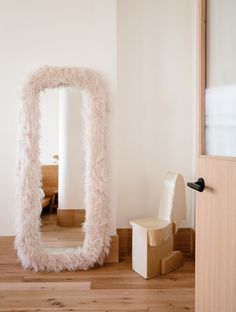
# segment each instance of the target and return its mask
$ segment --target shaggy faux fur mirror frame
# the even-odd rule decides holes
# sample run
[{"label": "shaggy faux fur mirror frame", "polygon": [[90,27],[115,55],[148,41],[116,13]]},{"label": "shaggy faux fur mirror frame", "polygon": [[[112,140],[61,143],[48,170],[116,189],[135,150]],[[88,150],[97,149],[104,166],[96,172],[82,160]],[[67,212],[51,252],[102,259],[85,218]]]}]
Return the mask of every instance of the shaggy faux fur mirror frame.
[{"label": "shaggy faux fur mirror frame", "polygon": [[[20,121],[18,167],[17,204],[15,249],[23,267],[39,271],[86,270],[97,264],[102,264],[109,249],[110,242],[108,214],[107,208],[108,204],[106,188],[106,163],[105,159],[106,151],[106,133],[105,128],[107,99],[102,82],[96,72],[87,69],[54,67],[42,67],[30,76],[23,89],[22,100],[20,112]],[[38,194],[38,190],[41,184],[41,174],[39,157],[40,153],[39,144],[40,118],[39,96],[41,92],[48,88],[55,88],[58,87],[77,87],[85,91],[88,99],[83,105],[85,164],[85,193],[86,219],[84,224],[85,238],[82,246],[74,249],[66,249],[62,252],[48,252],[42,248],[40,233],[40,221],[41,205]]]}]

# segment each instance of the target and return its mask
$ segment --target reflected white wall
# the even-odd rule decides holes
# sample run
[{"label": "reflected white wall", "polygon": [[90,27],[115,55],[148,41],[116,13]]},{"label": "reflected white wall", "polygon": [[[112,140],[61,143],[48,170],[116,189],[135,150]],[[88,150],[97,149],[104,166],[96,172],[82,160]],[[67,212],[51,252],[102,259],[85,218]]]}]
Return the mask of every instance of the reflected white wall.
[{"label": "reflected white wall", "polygon": [[58,103],[59,99],[59,88],[53,89],[47,89],[40,94],[40,102],[41,118],[40,141],[40,162],[43,164],[51,164],[53,161],[53,156],[58,155],[59,151],[59,107]]},{"label": "reflected white wall", "polygon": [[59,105],[59,208],[64,209],[85,209],[84,200],[84,187],[83,183],[84,171],[84,153],[82,141],[83,139],[83,125],[82,112],[83,94],[79,89],[71,88],[60,88]]}]

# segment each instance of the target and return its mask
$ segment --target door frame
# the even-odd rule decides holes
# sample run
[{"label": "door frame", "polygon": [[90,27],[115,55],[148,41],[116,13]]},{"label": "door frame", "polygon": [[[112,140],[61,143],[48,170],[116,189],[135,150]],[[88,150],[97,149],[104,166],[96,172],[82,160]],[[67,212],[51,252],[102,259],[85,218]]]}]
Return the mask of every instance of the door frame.
[{"label": "door frame", "polygon": [[206,75],[206,0],[198,0],[197,13],[197,21],[198,25],[197,30],[197,46],[198,44],[197,50],[198,54],[197,59],[198,64],[197,69],[197,75],[198,97],[197,101],[198,105],[197,123],[198,143],[198,149],[197,156],[200,157],[205,154],[205,134],[204,136],[205,131],[204,127],[205,121],[205,97]]}]

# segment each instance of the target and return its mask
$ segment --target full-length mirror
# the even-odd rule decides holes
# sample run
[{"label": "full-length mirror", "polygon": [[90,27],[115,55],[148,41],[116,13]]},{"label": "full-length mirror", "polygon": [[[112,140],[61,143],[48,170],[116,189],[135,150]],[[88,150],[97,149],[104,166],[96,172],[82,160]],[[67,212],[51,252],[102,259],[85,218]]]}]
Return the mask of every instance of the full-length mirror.
[{"label": "full-length mirror", "polygon": [[53,271],[87,269],[97,264],[102,264],[109,250],[110,243],[109,226],[109,218],[107,210],[108,197],[106,189],[106,95],[100,77],[92,70],[75,68],[45,67],[37,70],[28,80],[23,88],[20,119],[19,147],[18,160],[18,207],[16,221],[16,235],[15,244],[18,256],[23,266],[38,271]]},{"label": "full-length mirror", "polygon": [[85,206],[84,177],[85,169],[83,137],[84,137],[82,111],[83,103],[86,99],[81,89],[69,87],[62,88],[46,89],[40,96],[41,125],[40,142],[40,164],[42,176],[42,185],[40,189],[40,201],[42,206],[41,221],[41,232],[42,246],[48,250],[63,250],[63,248],[74,248],[82,245],[84,237],[82,226],[85,219]]}]

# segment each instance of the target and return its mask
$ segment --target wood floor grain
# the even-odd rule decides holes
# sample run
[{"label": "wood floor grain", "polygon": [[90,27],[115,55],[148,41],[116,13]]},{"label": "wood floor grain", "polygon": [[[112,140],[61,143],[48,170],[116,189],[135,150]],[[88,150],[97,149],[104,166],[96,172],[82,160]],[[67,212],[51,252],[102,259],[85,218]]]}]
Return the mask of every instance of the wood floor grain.
[{"label": "wood floor grain", "polygon": [[177,270],[165,276],[159,276],[149,280],[144,279],[131,270],[131,257],[127,256],[122,258],[118,264],[106,264],[102,267],[97,267],[88,271],[84,271],[53,273],[37,273],[22,269],[20,264],[13,249],[13,237],[0,237],[0,312],[7,312],[14,311],[18,312],[65,311],[116,312],[120,311],[153,312],[179,312],[194,311],[194,263],[191,259],[187,259],[184,265]]}]

